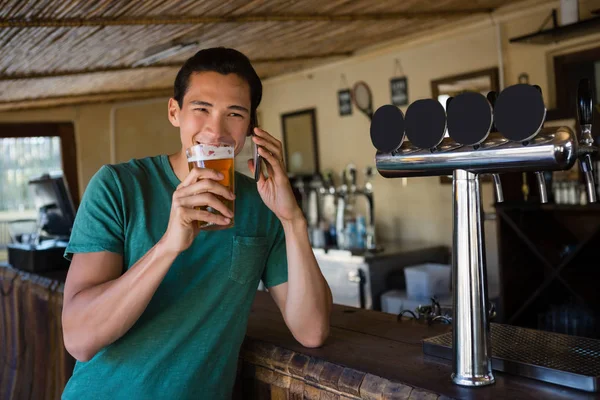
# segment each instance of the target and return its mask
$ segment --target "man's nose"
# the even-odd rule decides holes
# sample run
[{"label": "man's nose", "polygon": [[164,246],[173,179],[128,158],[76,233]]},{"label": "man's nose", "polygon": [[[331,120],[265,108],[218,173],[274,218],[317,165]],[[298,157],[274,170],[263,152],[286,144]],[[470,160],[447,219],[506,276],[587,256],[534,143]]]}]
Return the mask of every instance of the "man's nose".
[{"label": "man's nose", "polygon": [[214,113],[211,117],[207,119],[205,126],[203,128],[203,135],[205,139],[215,143],[231,143],[231,136],[228,131],[226,127],[225,120],[224,116]]}]

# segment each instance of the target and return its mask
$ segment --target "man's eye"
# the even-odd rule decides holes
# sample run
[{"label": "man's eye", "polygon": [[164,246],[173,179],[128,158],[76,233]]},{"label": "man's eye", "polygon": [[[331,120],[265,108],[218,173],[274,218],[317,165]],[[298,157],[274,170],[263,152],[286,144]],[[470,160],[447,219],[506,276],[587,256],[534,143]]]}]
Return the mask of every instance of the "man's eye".
[{"label": "man's eye", "polygon": [[242,117],[242,115],[235,113],[231,113],[230,116],[237,117]]},{"label": "man's eye", "polygon": [[206,112],[209,111],[205,108],[195,108],[194,110],[197,111]]}]

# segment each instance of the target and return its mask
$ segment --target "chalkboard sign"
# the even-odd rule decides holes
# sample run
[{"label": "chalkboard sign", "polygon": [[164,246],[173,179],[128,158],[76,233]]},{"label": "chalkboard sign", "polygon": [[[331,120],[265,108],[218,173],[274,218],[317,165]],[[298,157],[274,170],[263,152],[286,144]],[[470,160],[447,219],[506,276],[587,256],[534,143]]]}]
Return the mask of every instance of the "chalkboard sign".
[{"label": "chalkboard sign", "polygon": [[397,78],[392,78],[390,81],[391,97],[391,101],[393,105],[399,106],[408,105],[407,77],[399,77]]},{"label": "chalkboard sign", "polygon": [[344,89],[338,91],[338,98],[339,112],[340,116],[346,116],[352,114],[352,95],[350,89]]}]

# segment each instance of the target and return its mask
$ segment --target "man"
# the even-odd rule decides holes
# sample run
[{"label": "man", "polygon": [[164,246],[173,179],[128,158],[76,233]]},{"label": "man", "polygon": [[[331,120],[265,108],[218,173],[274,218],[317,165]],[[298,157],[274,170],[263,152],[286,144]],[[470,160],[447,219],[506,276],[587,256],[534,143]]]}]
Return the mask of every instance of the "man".
[{"label": "man", "polygon": [[[256,110],[262,97],[262,85],[248,59],[233,49],[215,48],[200,51],[186,62],[176,77],[174,97],[169,100],[168,119],[180,132],[182,149],[176,154],[133,160],[123,164],[103,166],[89,183],[77,214],[66,256],[72,259],[64,290],[63,325],[65,347],[79,361],[63,394],[63,399],[230,399],[235,377],[237,360],[251,306],[260,280],[264,282],[295,338],[306,347],[319,347],[328,335],[331,292],[318,267],[309,242],[306,222],[295,200],[283,166],[281,143],[263,130],[256,128]],[[267,167],[268,177],[262,174],[258,182],[236,173],[235,194],[218,182],[223,177],[213,170],[196,168],[189,172],[185,149],[196,143],[215,143],[223,139],[235,142],[236,154],[242,149],[247,136],[251,134]],[[233,215],[216,196],[235,200],[234,228],[210,232],[197,230],[197,220],[226,226]],[[220,211],[219,215],[200,210],[198,206],[208,206]],[[253,160],[247,166],[254,172]]]}]

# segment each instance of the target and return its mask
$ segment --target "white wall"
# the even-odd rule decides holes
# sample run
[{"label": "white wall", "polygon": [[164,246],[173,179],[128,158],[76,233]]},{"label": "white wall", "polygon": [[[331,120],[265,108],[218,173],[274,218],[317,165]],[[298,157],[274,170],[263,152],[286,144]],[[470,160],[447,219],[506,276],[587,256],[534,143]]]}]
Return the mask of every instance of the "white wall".
[{"label": "white wall", "polygon": [[[371,87],[375,108],[390,102],[389,81],[395,71],[395,60],[399,58],[404,73],[408,78],[409,101],[431,97],[430,80],[442,77],[496,66],[497,61],[496,42],[493,27],[488,27],[467,35],[453,36],[446,39],[407,49],[391,49],[387,52],[371,57],[358,57],[330,68],[323,68],[306,73],[265,82],[263,101],[261,108],[264,128],[281,138],[280,114],[305,108],[316,108],[320,162],[322,171],[331,169],[338,173],[351,161],[361,171],[368,165],[374,166],[375,151],[369,137],[369,119],[355,108],[352,116],[340,117],[338,113],[336,92],[342,87],[341,73],[345,75],[350,86],[361,79]],[[388,241],[419,241],[436,244],[452,245],[452,187],[448,184],[440,184],[438,177],[409,179],[407,185],[403,187],[400,180],[383,178],[377,174],[374,184],[377,230],[379,238]],[[497,269],[494,222],[486,222],[490,258],[489,268],[494,276]],[[491,184],[485,184],[483,188],[485,206],[489,211],[493,198]]]}]

